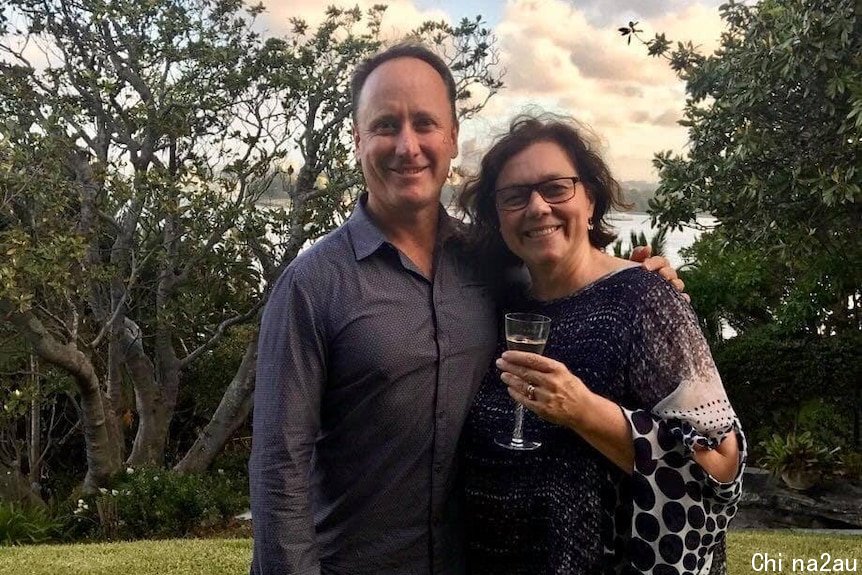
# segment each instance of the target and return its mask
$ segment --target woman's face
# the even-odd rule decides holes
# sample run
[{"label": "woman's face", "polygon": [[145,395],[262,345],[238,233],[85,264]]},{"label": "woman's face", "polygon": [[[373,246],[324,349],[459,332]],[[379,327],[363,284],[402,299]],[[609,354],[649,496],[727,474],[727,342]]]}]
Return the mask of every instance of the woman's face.
[{"label": "woman's face", "polygon": [[[537,191],[533,190],[526,206],[518,210],[503,210],[498,203],[497,211],[502,236],[509,249],[523,261],[531,271],[577,262],[578,254],[585,254],[590,248],[588,233],[588,220],[593,214],[594,204],[587,194],[583,184],[579,182],[575,185],[574,195],[565,202],[548,204]],[[553,179],[579,176],[578,171],[564,150],[555,142],[538,142],[531,145],[510,159],[502,169],[496,183],[497,190],[511,186],[536,184]]]}]

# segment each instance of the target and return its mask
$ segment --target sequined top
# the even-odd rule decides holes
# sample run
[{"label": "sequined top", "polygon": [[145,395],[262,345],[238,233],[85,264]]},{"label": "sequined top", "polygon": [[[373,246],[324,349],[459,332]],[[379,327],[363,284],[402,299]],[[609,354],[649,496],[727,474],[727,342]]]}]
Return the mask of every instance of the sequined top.
[{"label": "sequined top", "polygon": [[464,460],[469,572],[494,575],[557,573],[593,575],[599,573],[640,573],[655,574],[719,572],[718,565],[711,565],[715,549],[722,542],[728,521],[734,516],[741,491],[742,464],[736,480],[724,484],[706,474],[691,456],[693,444],[714,445],[722,435],[736,429],[744,462],[745,445],[733,410],[728,425],[706,436],[679,419],[657,416],[650,411],[684,385],[683,379],[694,376],[720,381],[691,307],[660,277],[637,266],[612,274],[567,297],[548,302],[523,301],[512,310],[537,312],[552,318],[553,323],[545,354],[563,363],[592,390],[618,403],[631,426],[635,455],[635,472],[629,477],[570,429],[544,422],[528,411],[524,426],[524,437],[543,442],[536,451],[510,451],[497,446],[494,439],[512,434],[514,406],[495,368],[488,371],[469,414],[462,438]]}]

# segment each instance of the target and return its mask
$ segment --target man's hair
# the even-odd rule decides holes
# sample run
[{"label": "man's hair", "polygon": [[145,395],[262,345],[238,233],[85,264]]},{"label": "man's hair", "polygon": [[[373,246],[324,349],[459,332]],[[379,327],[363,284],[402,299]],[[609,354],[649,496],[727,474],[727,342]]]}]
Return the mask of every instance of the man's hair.
[{"label": "man's hair", "polygon": [[456,87],[454,79],[446,63],[436,54],[421,43],[414,41],[405,41],[394,45],[380,52],[359,64],[353,74],[351,81],[351,93],[352,113],[355,122],[358,110],[361,93],[365,83],[372,72],[385,62],[400,58],[412,58],[420,60],[428,64],[439,74],[445,85],[451,109],[453,121],[457,127],[458,122],[456,108]]},{"label": "man's hair", "polygon": [[469,217],[471,224],[468,234],[468,242],[489,260],[504,265],[518,263],[518,258],[506,247],[499,230],[499,221],[495,204],[497,178],[509,160],[533,144],[541,142],[555,143],[563,150],[576,169],[587,194],[594,202],[593,229],[588,232],[589,241],[592,246],[602,249],[617,238],[604,217],[612,206],[618,210],[627,207],[622,199],[620,186],[612,176],[607,165],[575,126],[573,120],[548,114],[539,117],[524,115],[514,118],[508,132],[499,139],[482,158],[479,174],[467,182],[458,199],[459,206]]}]

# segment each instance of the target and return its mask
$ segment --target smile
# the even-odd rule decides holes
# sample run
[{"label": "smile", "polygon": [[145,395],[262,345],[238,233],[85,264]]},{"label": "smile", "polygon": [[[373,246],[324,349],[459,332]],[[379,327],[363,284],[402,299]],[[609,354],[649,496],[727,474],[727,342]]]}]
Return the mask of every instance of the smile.
[{"label": "smile", "polygon": [[542,237],[547,236],[562,228],[562,225],[556,225],[554,226],[547,226],[527,231],[524,235],[525,235],[529,238],[538,238]]},{"label": "smile", "polygon": [[425,170],[425,167],[403,167],[399,168],[396,168],[392,170],[401,175],[415,175],[420,173]]}]

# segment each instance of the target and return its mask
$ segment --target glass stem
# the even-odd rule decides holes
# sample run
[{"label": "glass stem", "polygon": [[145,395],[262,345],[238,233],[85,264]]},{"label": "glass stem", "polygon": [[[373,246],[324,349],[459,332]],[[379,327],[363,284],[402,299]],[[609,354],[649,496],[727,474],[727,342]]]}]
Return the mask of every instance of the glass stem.
[{"label": "glass stem", "polygon": [[513,432],[512,442],[516,444],[523,444],[523,430],[524,408],[522,404],[518,403],[515,410],[515,426]]}]

